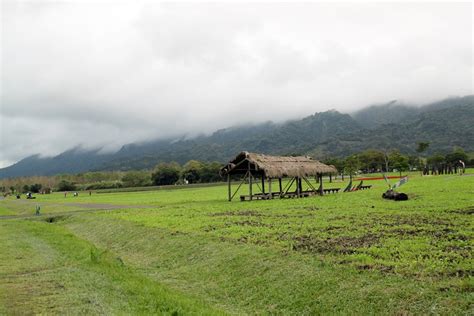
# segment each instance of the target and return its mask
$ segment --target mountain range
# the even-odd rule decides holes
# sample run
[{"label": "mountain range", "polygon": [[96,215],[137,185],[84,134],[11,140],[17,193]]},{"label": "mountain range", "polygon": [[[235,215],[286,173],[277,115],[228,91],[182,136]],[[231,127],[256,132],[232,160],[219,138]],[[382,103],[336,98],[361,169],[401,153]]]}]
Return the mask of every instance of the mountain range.
[{"label": "mountain range", "polygon": [[268,154],[291,155],[309,155],[319,159],[331,157],[340,157],[368,149],[390,150],[395,149],[407,154],[415,153],[416,143],[422,141],[431,142],[427,155],[436,152],[447,153],[457,146],[467,151],[474,151],[474,95],[451,98],[421,106],[406,104],[394,100],[384,104],[373,105],[348,115],[334,110],[314,114],[301,119],[278,123],[268,122],[260,124],[231,127],[219,130],[208,136],[199,136],[194,138],[168,139],[125,145],[115,153],[101,153],[101,149],[89,150],[77,147],[64,152],[54,157],[45,158],[35,155],[26,158],[8,167],[0,169],[0,178],[39,175],[52,175],[62,173],[76,173],[97,170],[117,170],[150,169],[160,162],[169,161],[184,163],[192,159],[204,161],[213,161],[226,162],[242,150]]}]

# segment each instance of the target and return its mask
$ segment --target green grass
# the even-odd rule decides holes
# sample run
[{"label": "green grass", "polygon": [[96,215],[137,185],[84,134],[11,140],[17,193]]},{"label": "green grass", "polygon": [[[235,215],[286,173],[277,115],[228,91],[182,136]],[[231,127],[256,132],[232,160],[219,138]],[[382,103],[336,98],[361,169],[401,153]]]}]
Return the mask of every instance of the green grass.
[{"label": "green grass", "polygon": [[[365,182],[374,186],[369,190],[299,199],[243,202],[227,202],[226,185],[139,192],[92,194],[81,193],[77,198],[60,194],[43,195],[32,201],[18,201],[12,198],[0,201],[0,215],[33,215],[36,203],[42,206],[42,216],[19,219],[2,219],[0,223],[0,313],[13,314],[33,313],[128,314],[210,314],[214,313],[247,314],[265,313],[294,314],[472,314],[474,279],[473,244],[474,176],[458,176],[452,175],[422,177],[412,174],[409,182],[400,189],[411,197],[408,201],[398,202],[382,199],[381,194],[387,188],[383,181]],[[336,182],[325,186],[344,187],[346,182]]]}]

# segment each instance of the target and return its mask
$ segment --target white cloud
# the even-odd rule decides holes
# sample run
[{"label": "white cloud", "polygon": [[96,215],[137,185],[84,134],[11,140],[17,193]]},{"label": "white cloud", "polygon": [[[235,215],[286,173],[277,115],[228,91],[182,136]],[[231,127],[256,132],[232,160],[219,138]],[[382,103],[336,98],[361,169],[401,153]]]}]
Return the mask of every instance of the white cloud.
[{"label": "white cloud", "polygon": [[472,94],[472,5],[468,3],[333,4],[327,3],[271,4],[208,4],[194,3],[158,4],[129,1],[121,2],[22,2],[11,1],[2,3],[1,126],[0,163],[7,164],[34,153],[52,155],[81,143],[90,147],[105,145],[115,148],[126,142],[185,134],[208,133],[216,129],[239,123],[293,118],[333,108],[346,112],[370,103],[396,99],[411,102],[426,102],[452,95]]}]

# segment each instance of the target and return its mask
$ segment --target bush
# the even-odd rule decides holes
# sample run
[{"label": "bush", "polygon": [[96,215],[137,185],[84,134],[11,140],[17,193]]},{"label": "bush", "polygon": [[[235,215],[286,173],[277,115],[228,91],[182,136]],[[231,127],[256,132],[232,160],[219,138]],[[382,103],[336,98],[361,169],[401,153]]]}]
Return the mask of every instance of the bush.
[{"label": "bush", "polygon": [[76,190],[76,185],[73,183],[66,180],[61,180],[58,185],[58,191],[72,191]]},{"label": "bush", "polygon": [[25,184],[22,188],[22,193],[26,193],[30,191],[30,187],[29,186]]},{"label": "bush", "polygon": [[145,171],[129,171],[131,172],[127,172],[127,174],[122,177],[122,182],[124,187],[141,187],[151,185],[151,180],[149,172]]},{"label": "bush", "polygon": [[175,184],[179,180],[181,172],[181,168],[179,164],[175,162],[169,163],[161,163],[156,166],[154,171],[151,177],[152,180],[155,185],[166,185]]},{"label": "bush", "polygon": [[91,190],[110,189],[121,188],[123,187],[123,183],[120,181],[100,181],[102,182],[91,183],[84,185],[84,189],[87,190]]}]

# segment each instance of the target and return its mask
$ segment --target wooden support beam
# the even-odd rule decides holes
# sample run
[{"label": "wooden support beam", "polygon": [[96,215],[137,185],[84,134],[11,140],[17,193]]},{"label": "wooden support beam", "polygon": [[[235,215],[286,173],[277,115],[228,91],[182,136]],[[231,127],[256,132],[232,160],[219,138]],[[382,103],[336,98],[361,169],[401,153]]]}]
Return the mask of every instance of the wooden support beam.
[{"label": "wooden support beam", "polygon": [[300,178],[298,177],[296,177],[296,193],[298,198],[299,198],[301,193],[300,188]]},{"label": "wooden support beam", "polygon": [[250,163],[249,166],[248,174],[249,178],[249,192],[250,200],[252,200],[253,199],[252,184],[253,177],[250,170]]},{"label": "wooden support beam", "polygon": [[320,183],[319,192],[320,195],[323,195],[323,179],[322,174],[323,173],[319,174]]},{"label": "wooden support beam", "polygon": [[316,193],[317,191],[316,189],[307,178],[303,177],[305,178],[302,178],[306,183],[310,189]]},{"label": "wooden support beam", "polygon": [[280,197],[282,197],[288,193],[292,186],[293,182],[295,182],[295,179],[297,178],[292,178],[291,180],[285,187],[281,192],[280,195]]},{"label": "wooden support beam", "polygon": [[264,179],[265,179],[264,175],[262,173],[262,177],[261,180],[262,186],[261,190],[264,195],[265,193],[265,183]]},{"label": "wooden support beam", "polygon": [[272,178],[270,178],[268,179],[269,189],[269,195],[270,199],[273,199],[272,190]]},{"label": "wooden support beam", "polygon": [[279,187],[280,195],[283,191],[282,184],[282,178],[279,178]]},{"label": "wooden support beam", "polygon": [[230,202],[232,200],[231,185],[231,181],[230,174],[227,175],[228,185],[228,201]]},{"label": "wooden support beam", "polygon": [[231,199],[231,201],[234,197],[239,191],[241,186],[246,182],[246,178],[248,173],[248,170],[247,172],[242,179],[241,183],[239,185],[234,193],[232,194]]}]

